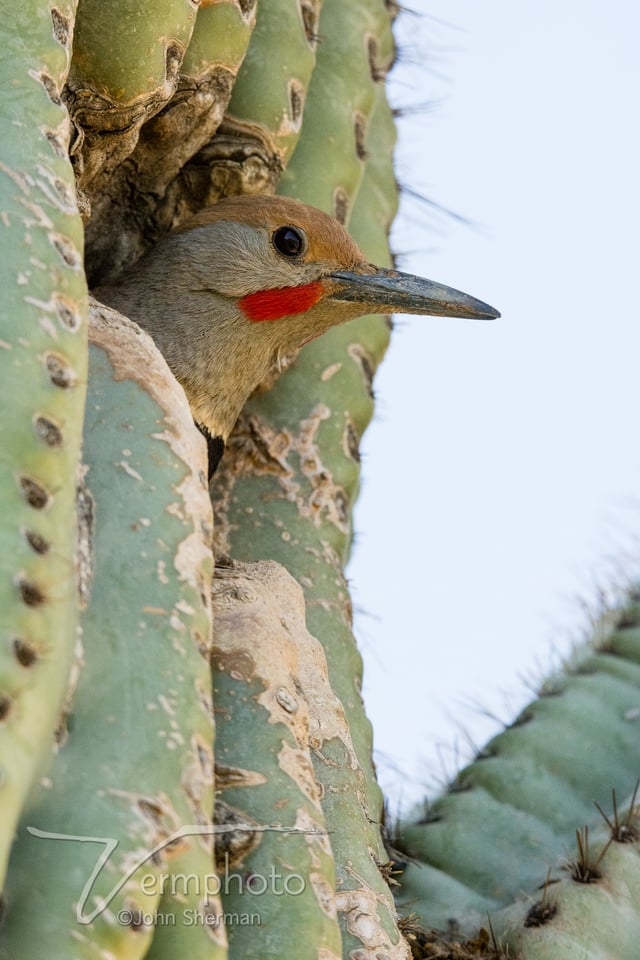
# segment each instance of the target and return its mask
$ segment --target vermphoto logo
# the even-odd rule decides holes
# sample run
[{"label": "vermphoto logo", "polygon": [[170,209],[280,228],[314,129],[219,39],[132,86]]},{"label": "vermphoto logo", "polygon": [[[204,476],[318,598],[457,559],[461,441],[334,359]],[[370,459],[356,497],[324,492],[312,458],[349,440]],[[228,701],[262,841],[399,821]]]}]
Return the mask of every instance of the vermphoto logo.
[{"label": "vermphoto logo", "polygon": [[[130,878],[146,863],[168,846],[183,838],[214,835],[242,830],[257,832],[273,831],[293,835],[326,835],[325,831],[303,830],[275,825],[257,826],[253,824],[234,823],[227,825],[186,825],[165,838],[153,848],[146,851],[121,874],[107,894],[97,898],[97,904],[92,910],[86,910],[96,881],[119,846],[119,841],[114,838],[58,833],[42,830],[30,825],[26,828],[30,835],[41,840],[71,843],[94,843],[102,846],[95,864],[79,894],[76,910],[76,919],[79,924],[87,925],[106,910]],[[255,873],[243,874],[229,870],[228,855],[225,855],[225,868],[219,874],[174,874],[152,871],[142,876],[140,883],[141,893],[148,896],[170,893],[176,895],[192,894],[203,898],[204,902],[219,894],[236,893],[258,896],[266,894],[281,896],[299,896],[306,887],[305,879],[297,873],[280,873],[273,867],[265,875]],[[116,916],[117,921],[125,923],[124,914],[129,915],[128,924],[137,923],[136,917],[140,916],[139,925],[146,925],[147,916],[156,924],[171,925],[172,914],[146,913],[136,910],[121,910]],[[187,925],[200,924],[214,926],[226,922],[223,915],[185,910],[181,921]],[[228,923],[259,924],[259,916],[252,914],[232,914]]]}]

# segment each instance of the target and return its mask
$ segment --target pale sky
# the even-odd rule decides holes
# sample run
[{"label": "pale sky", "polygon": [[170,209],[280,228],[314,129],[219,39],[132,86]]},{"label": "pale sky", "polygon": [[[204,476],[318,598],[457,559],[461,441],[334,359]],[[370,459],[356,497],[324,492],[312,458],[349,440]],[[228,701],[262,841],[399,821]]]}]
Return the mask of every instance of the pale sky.
[{"label": "pale sky", "polygon": [[427,109],[404,117],[397,163],[400,182],[472,221],[463,225],[406,195],[393,237],[401,268],[458,287],[498,307],[504,318],[490,323],[431,318],[399,318],[392,348],[376,382],[379,412],[364,442],[363,491],[356,514],[357,546],[349,571],[359,611],[356,630],[365,661],[365,696],[374,725],[382,783],[394,797],[419,798],[443,773],[451,777],[467,750],[462,726],[480,746],[497,727],[468,705],[474,703],[508,721],[530,697],[523,679],[539,678],[552,662],[553,649],[565,652],[586,623],[582,604],[595,605],[598,589],[640,570],[639,308],[637,295],[640,151],[637,126],[639,6],[625,2],[523,0],[408,0],[420,16],[403,15],[399,66],[394,75],[393,100],[397,105],[427,105]]}]

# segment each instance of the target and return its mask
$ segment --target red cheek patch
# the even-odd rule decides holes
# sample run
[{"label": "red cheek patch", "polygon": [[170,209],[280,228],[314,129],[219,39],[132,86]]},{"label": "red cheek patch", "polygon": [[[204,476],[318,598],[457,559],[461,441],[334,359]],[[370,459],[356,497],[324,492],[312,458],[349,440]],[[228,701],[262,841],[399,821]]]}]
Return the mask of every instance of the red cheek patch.
[{"label": "red cheek patch", "polygon": [[315,281],[302,286],[270,289],[249,294],[239,300],[239,305],[249,320],[256,322],[269,321],[305,312],[322,299],[324,291],[321,281]]}]

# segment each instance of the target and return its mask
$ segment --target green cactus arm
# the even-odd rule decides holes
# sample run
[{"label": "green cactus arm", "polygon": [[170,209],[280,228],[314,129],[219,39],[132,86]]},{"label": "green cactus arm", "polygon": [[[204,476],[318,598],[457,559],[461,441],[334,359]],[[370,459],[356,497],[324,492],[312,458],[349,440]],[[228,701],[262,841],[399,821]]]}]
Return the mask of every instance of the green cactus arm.
[{"label": "green cactus arm", "polygon": [[[316,65],[308,91],[302,135],[278,186],[279,193],[299,198],[332,214],[345,225],[348,221],[364,171],[367,154],[366,133],[378,86],[391,63],[393,51],[389,12],[382,0],[353,0],[348,4],[335,0],[324,0],[318,30],[322,41],[319,46]],[[328,173],[313,177],[310,172],[317,169],[320,157]]]},{"label": "green cactus arm", "polygon": [[177,54],[181,63],[196,20],[197,4],[194,0],[156,0],[152,3],[145,0],[112,0],[107,4],[94,0],[80,0],[74,38],[70,78],[73,82],[80,80],[95,87],[98,92],[122,103],[131,101],[155,91],[167,82],[167,57],[171,41],[183,48]]},{"label": "green cactus arm", "polygon": [[[316,30],[319,9],[323,0],[260,0],[255,26],[247,53],[235,83],[228,111],[216,134],[184,168],[183,177],[200,206],[214,202],[224,196],[247,193],[272,193],[299,136],[307,88],[315,62]],[[255,5],[243,2],[242,7],[253,11]]]},{"label": "green cactus arm", "polygon": [[89,187],[91,217],[87,225],[87,272],[93,283],[106,281],[137,259],[181,220],[220,195],[210,196],[211,180],[208,167],[199,163],[189,167],[187,162],[211,139],[222,119],[251,35],[254,22],[253,7],[236,0],[219,0],[199,8],[192,36],[181,66],[174,93],[164,107],[142,125],[137,142],[130,156],[106,176],[97,177]]},{"label": "green cactus arm", "polygon": [[233,921],[227,925],[232,957],[286,958],[300,956],[302,943],[306,944],[303,955],[323,960],[341,957],[336,907],[334,862],[312,763],[312,751],[322,752],[328,735],[348,739],[341,707],[329,688],[326,664],[320,645],[306,630],[302,589],[283,568],[272,562],[251,564],[223,561],[217,563],[213,589],[215,632],[213,658],[215,703],[218,726],[216,750],[217,820],[217,859],[223,885],[221,893],[225,917],[252,918],[251,922]]},{"label": "green cactus arm", "polygon": [[[399,192],[394,169],[394,152],[396,140],[396,129],[394,116],[387,99],[384,86],[380,84],[376,87],[375,99],[365,142],[367,157],[363,180],[349,222],[349,231],[375,264],[389,267],[392,262],[388,238],[393,220],[397,212]],[[359,321],[363,332],[371,325],[366,321]]]},{"label": "green cactus arm", "polygon": [[[609,812],[602,810],[599,822],[593,830],[583,826],[578,832],[573,851],[568,854],[560,845],[556,848],[553,867],[535,889],[520,894],[515,902],[499,910],[485,909],[478,916],[479,928],[468,938],[462,936],[454,916],[446,933],[420,927],[414,913],[405,921],[413,946],[413,955],[417,958],[438,957],[465,960],[632,960],[637,956],[640,933],[640,860],[638,846],[640,831],[636,791],[625,813],[620,813],[615,801]],[[431,888],[437,899],[448,891],[444,882]],[[456,901],[459,894],[450,878],[448,889]]]},{"label": "green cactus arm", "polygon": [[229,118],[234,124],[236,135],[241,137],[244,123],[249,138],[262,137],[267,151],[273,154],[284,169],[296,145],[300,134],[307,90],[316,63],[317,27],[322,0],[304,4],[299,0],[261,0],[258,10],[256,26],[248,52],[235,84],[229,108]]},{"label": "green cactus arm", "polygon": [[[612,788],[621,796],[630,792],[640,772],[640,746],[637,707],[640,685],[640,621],[637,601],[632,598],[614,615],[595,625],[593,638],[575,650],[564,671],[544,681],[541,697],[525,708],[514,724],[489,742],[475,761],[456,776],[448,794],[435,801],[424,814],[401,824],[395,844],[412,859],[402,877],[399,898],[400,907],[422,915],[425,924],[444,929],[453,916],[465,929],[480,921],[477,911],[506,904],[521,890],[533,891],[544,879],[548,868],[556,862],[558,848],[569,843],[577,826],[594,818],[593,799],[605,806]],[[457,893],[453,897],[446,875],[455,880]],[[441,881],[445,884],[447,898],[438,893]]]},{"label": "green cactus arm", "polygon": [[255,24],[255,4],[240,0],[216,0],[216,2],[202,5],[198,11],[195,28],[182,65],[182,72],[184,76],[200,77],[207,74],[213,64],[225,66],[230,64],[239,65],[243,62]]},{"label": "green cactus arm", "polygon": [[195,24],[197,7],[195,0],[85,0],[80,0],[73,40],[73,53],[65,97],[73,121],[79,134],[73,153],[80,188],[85,190],[100,173],[103,184],[112,172],[134,149],[142,123],[160,110],[174,92],[181,63]]},{"label": "green cactus arm", "polygon": [[82,268],[82,228],[75,201],[72,171],[66,156],[70,125],[59,95],[67,72],[75,3],[55,4],[27,1],[11,11],[10,38],[4,45],[0,73],[6,95],[0,109],[0,264],[3,302],[0,312],[0,368],[6,408],[0,422],[1,507],[0,512],[0,842],[0,888],[3,883],[10,844],[25,796],[47,757],[66,686],[76,638],[77,608],[75,490],[81,440],[86,374],[86,285]]},{"label": "green cactus arm", "polygon": [[163,892],[156,910],[157,922],[152,942],[145,956],[146,960],[227,960],[227,938],[223,910],[219,894],[223,881],[216,872],[209,836],[205,842],[192,842],[186,849],[178,850],[171,860],[171,875],[163,884]]},{"label": "green cactus arm", "polygon": [[578,847],[568,860],[565,856],[558,870],[532,894],[492,916],[492,928],[502,956],[515,956],[522,960],[636,960],[640,940],[640,858],[638,844],[640,821],[637,807],[614,819],[609,813],[609,823],[588,832],[582,828]]},{"label": "green cactus arm", "polygon": [[[151,919],[160,903],[165,875],[173,876],[182,850],[205,845],[207,872],[212,872],[212,715],[209,663],[210,624],[211,512],[204,479],[204,443],[193,424],[185,398],[147,334],[104,307],[93,315],[90,375],[84,447],[86,466],[81,496],[84,603],[81,644],[75,666],[75,691],[58,728],[58,751],[45,779],[25,810],[12,855],[0,957],[35,956],[45,941],[50,960],[112,956],[122,960],[144,957],[154,932]],[[42,833],[110,839],[118,843],[92,885],[89,877],[105,844],[59,839]],[[211,958],[224,956],[224,943],[210,953]],[[198,878],[202,900],[204,896],[204,878]]]}]

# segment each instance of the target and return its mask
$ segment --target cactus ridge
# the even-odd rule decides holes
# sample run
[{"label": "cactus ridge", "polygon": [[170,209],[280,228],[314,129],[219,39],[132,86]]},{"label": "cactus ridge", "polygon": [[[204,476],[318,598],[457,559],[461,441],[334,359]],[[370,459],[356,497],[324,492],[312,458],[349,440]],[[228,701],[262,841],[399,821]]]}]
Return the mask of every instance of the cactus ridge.
[{"label": "cactus ridge", "polygon": [[0,511],[0,824],[0,887],[4,879],[14,829],[29,793],[48,763],[59,715],[67,690],[77,631],[76,530],[75,486],[79,460],[86,375],[87,288],[82,268],[82,233],[68,153],[70,126],[60,95],[68,71],[75,7],[73,3],[58,4],[54,15],[49,4],[24,3],[11,15],[11,41],[5,44],[0,71],[7,91],[0,115],[2,158],[0,164],[0,232],[3,305],[0,314],[0,365],[6,412],[0,423],[2,507]]}]

